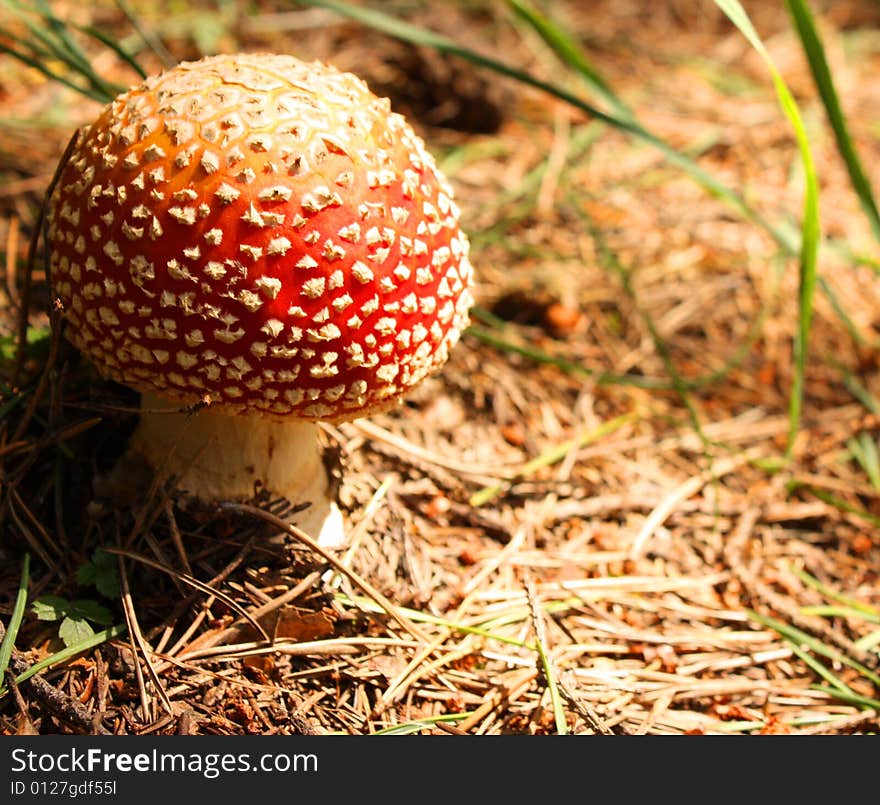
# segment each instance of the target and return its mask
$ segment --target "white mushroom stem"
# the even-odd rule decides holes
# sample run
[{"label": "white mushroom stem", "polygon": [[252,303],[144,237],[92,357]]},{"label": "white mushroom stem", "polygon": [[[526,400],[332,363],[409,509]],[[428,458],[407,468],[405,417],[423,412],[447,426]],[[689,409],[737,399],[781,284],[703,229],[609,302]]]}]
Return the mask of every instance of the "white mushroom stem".
[{"label": "white mushroom stem", "polygon": [[283,496],[295,506],[308,503],[309,507],[291,516],[289,520],[326,547],[339,547],[344,541],[342,515],[330,497],[328,476],[323,462],[318,424],[301,420],[279,421],[257,416],[234,416],[203,409],[191,414],[183,413],[171,403],[149,394],[143,394],[141,420],[130,441],[129,452],[141,455],[151,467],[177,476],[179,490],[204,501],[245,500],[252,498],[257,490],[257,482],[274,495]]}]

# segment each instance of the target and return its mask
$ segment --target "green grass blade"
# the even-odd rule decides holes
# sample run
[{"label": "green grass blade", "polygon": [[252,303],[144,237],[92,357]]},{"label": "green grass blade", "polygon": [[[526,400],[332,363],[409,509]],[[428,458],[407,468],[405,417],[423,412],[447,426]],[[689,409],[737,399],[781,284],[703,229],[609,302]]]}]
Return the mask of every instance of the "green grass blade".
[{"label": "green grass blade", "polygon": [[33,38],[34,51],[39,57],[47,59],[54,58],[80,74],[86,75],[89,71],[89,67],[71,55],[64,46],[45,29],[22,15],[20,18],[27,28]]},{"label": "green grass blade", "polygon": [[[79,654],[125,633],[128,628],[123,624],[119,624],[97,632],[89,638],[67,647],[36,663],[27,670],[14,678],[17,685],[36,674],[54,665],[67,660]],[[0,688],[0,698],[8,692],[8,688]]]},{"label": "green grass blade", "polygon": [[[760,226],[771,235],[786,253],[799,256],[799,277],[798,326],[793,349],[794,371],[789,400],[789,428],[787,454],[791,454],[801,420],[808,347],[817,277],[818,246],[820,241],[818,186],[808,138],[796,103],[738,0],[715,0],[717,4],[737,26],[767,63],[781,108],[793,126],[805,178],[805,189],[800,238],[795,237],[784,227],[772,224],[739,195],[703,169],[688,156],[676,150],[632,119],[605,113],[560,86],[537,78],[525,71],[467,49],[451,39],[376,10],[333,0],[303,0],[303,4],[327,8],[397,38],[456,56],[540,90],[569,104],[583,112],[655,147],[670,164],[684,171],[707,192],[733,208],[744,218]],[[571,60],[570,40],[562,43],[557,37],[556,46]],[[673,384],[677,391],[682,389],[681,384]]]},{"label": "green grass blade", "polygon": [[817,605],[801,607],[801,612],[806,615],[817,615],[823,617],[837,617],[859,619],[880,624],[880,616],[876,615],[868,615],[858,609],[851,607],[836,605]]},{"label": "green grass blade", "polygon": [[8,626],[3,640],[0,644],[0,688],[2,688],[6,672],[8,668],[17,635],[25,613],[26,607],[29,580],[30,556],[26,553],[23,559],[21,576],[15,602]]},{"label": "green grass blade", "polygon": [[[537,347],[512,340],[490,329],[476,325],[470,325],[465,333],[500,351],[520,356],[536,363],[553,366],[567,374],[589,378],[593,378],[598,385],[621,385],[650,390],[674,390],[673,384],[667,380],[639,375],[619,374],[608,372],[599,372],[569,359],[551,354]],[[495,322],[490,326],[500,329]]]},{"label": "green grass blade", "polygon": [[[38,59],[13,47],[0,43],[0,52],[13,57],[25,65],[38,71],[48,78],[92,99],[102,101],[104,96],[99,96],[90,89],[77,84],[64,76],[54,72]],[[0,27],[0,35],[9,36],[9,32]]]},{"label": "green grass blade", "polygon": [[830,600],[838,602],[847,608],[858,612],[860,616],[870,621],[880,623],[880,609],[855,599],[845,596],[833,589],[805,571],[797,567],[791,566],[788,569],[806,584]]},{"label": "green grass blade", "polygon": [[876,239],[880,241],[880,216],[871,185],[851,138],[846,121],[825,55],[824,48],[809,7],[805,0],[786,0],[786,6],[793,20],[834,135],[838,150],[845,163],[851,182]]},{"label": "green grass blade", "polygon": [[162,41],[158,35],[152,33],[145,29],[137,15],[125,0],[116,0],[116,5],[124,15],[143,43],[148,48],[157,56],[166,68],[173,66],[176,60],[164,45]]},{"label": "green grass blade", "polygon": [[130,54],[116,41],[111,37],[96,28],[92,26],[77,26],[80,31],[97,40],[110,49],[122,60],[127,64],[143,79],[147,78],[147,73],[140,65],[131,54]]},{"label": "green grass blade", "polygon": [[587,59],[582,49],[565,30],[557,25],[524,0],[507,0],[507,5],[522,19],[530,25],[543,40],[555,53],[560,60],[574,70],[592,90],[610,105],[621,117],[628,118],[632,117],[631,110],[621,100]]},{"label": "green grass blade", "polygon": [[832,689],[837,692],[846,695],[854,694],[853,690],[830,670],[823,665],[805,649],[794,641],[789,639],[789,646],[795,655],[797,656],[820,677],[826,680]]},{"label": "green grass blade", "polygon": [[44,26],[33,24],[22,15],[22,18],[34,36],[38,37],[55,55],[63,63],[72,71],[85,77],[94,90],[110,99],[117,93],[113,87],[94,70],[87,56],[71,35],[67,23],[57,17],[43,0],[35,0]]},{"label": "green grass blade", "polygon": [[858,436],[849,438],[846,444],[855,461],[861,466],[867,476],[870,483],[874,489],[880,491],[880,457],[876,443],[873,438],[868,432],[862,431]]},{"label": "green grass blade", "polygon": [[[838,650],[823,643],[804,631],[770,617],[761,615],[751,610],[746,610],[749,617],[767,627],[772,629],[788,640],[792,648],[797,652],[809,650],[834,662],[838,662],[851,668],[870,681],[876,686],[880,687],[880,675]],[[848,689],[842,682],[828,672],[823,666],[822,676],[832,682],[837,687],[841,686]]]},{"label": "green grass blade", "polygon": [[56,56],[70,66],[85,71],[90,70],[91,66],[84,54],[70,36],[65,25],[53,12],[49,5],[43,0],[32,0],[34,9],[27,9],[38,15],[41,21],[40,25],[31,22],[22,10],[28,7],[20,3],[15,3],[20,18],[34,35],[38,36],[46,45],[52,49]]},{"label": "green grass blade", "polygon": [[375,731],[374,735],[407,735],[422,731],[439,723],[453,723],[464,720],[469,717],[473,713],[467,712],[438,715],[406,722],[388,727],[383,728]]},{"label": "green grass blade", "polygon": [[817,177],[809,141],[797,104],[747,14],[738,0],[715,0],[716,5],[726,14],[764,61],[770,73],[780,106],[793,128],[804,174],[805,187],[801,228],[799,263],[798,325],[793,348],[794,371],[789,400],[789,431],[786,454],[790,456],[800,427],[809,339],[813,309],[813,301],[817,279],[817,268],[820,233]]},{"label": "green grass blade", "polygon": [[583,210],[579,208],[578,212],[584,220],[593,239],[599,260],[602,266],[617,276],[624,292],[634,306],[646,329],[657,353],[671,382],[672,389],[677,393],[682,404],[686,410],[694,430],[707,450],[710,442],[705,436],[697,407],[693,400],[689,386],[678,370],[668,345],[659,330],[653,318],[639,303],[632,281],[632,271],[607,244],[603,232],[589,218]]},{"label": "green grass blade", "polygon": [[880,517],[820,488],[804,485],[803,488],[807,489],[810,493],[824,502],[840,510],[854,515],[871,523],[872,525],[880,527]]},{"label": "green grass blade", "polygon": [[823,293],[846,330],[853,343],[862,346],[867,346],[866,339],[858,329],[852,318],[845,309],[837,293],[825,279],[821,274],[817,279],[817,286]]},{"label": "green grass blade", "polygon": [[854,641],[853,645],[859,650],[865,652],[873,651],[875,649],[880,645],[880,630],[876,630]]},{"label": "green grass blade", "polygon": [[[44,0],[34,0],[32,5],[27,5],[11,0],[0,0],[0,7],[16,17],[29,33],[29,37],[23,39],[0,24],[0,33],[12,41],[19,40],[19,48],[8,45],[0,45],[0,51],[11,55],[50,78],[95,100],[105,102],[113,98],[120,89],[104,79],[93,68],[86,54],[73,38],[70,31],[72,26],[58,17]],[[48,66],[52,62],[56,62],[68,70],[71,75],[85,79],[86,85],[79,84],[55,67]]]},{"label": "green grass blade", "polygon": [[551,702],[557,734],[566,736],[569,732],[562,697],[556,680],[552,663],[540,642],[536,642],[536,648],[541,668]]},{"label": "green grass blade", "polygon": [[823,692],[832,697],[844,702],[880,712],[880,700],[860,695],[851,691],[842,691],[836,688],[831,688],[821,685],[812,685],[811,689]]},{"label": "green grass blade", "polygon": [[[606,421],[597,427],[583,433],[579,437],[565,441],[533,459],[524,465],[518,475],[518,480],[524,480],[542,468],[552,465],[560,461],[573,450],[583,448],[614,432],[625,425],[638,420],[638,414],[631,412]],[[502,493],[506,485],[512,482],[505,484],[500,484],[483,487],[472,495],[469,500],[469,505],[475,508],[486,504]]]},{"label": "green grass blade", "polygon": [[864,385],[860,383],[852,372],[846,367],[842,366],[838,366],[842,372],[844,385],[851,395],[869,411],[874,414],[880,414],[880,402]]},{"label": "green grass blade", "polygon": [[514,341],[499,333],[509,326],[506,322],[479,308],[471,308],[472,318],[487,323],[488,329],[475,324],[470,325],[466,331],[468,335],[500,351],[521,356],[536,363],[554,366],[564,373],[593,379],[600,386],[619,385],[650,390],[667,391],[682,389],[693,391],[708,387],[723,379],[732,371],[743,363],[761,334],[766,310],[762,311],[752,324],[747,337],[731,356],[718,369],[690,378],[680,378],[678,387],[673,381],[636,374],[623,374],[597,371],[571,360],[551,354],[535,346]]}]

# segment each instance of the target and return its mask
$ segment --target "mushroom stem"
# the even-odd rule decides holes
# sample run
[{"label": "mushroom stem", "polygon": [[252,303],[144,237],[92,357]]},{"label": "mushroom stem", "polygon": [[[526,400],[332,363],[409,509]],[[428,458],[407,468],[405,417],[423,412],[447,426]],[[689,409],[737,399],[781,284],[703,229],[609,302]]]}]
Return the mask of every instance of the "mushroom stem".
[{"label": "mushroom stem", "polygon": [[290,521],[326,547],[338,547],[344,540],[341,514],[330,496],[328,476],[323,462],[318,425],[314,422],[295,419],[280,421],[257,416],[235,416],[204,409],[192,414],[182,412],[167,401],[150,394],[143,394],[141,419],[130,441],[129,452],[143,457],[150,466],[176,476],[180,490],[202,500],[246,500],[252,498],[261,486],[287,499],[295,506],[308,502],[309,507],[289,517]]}]

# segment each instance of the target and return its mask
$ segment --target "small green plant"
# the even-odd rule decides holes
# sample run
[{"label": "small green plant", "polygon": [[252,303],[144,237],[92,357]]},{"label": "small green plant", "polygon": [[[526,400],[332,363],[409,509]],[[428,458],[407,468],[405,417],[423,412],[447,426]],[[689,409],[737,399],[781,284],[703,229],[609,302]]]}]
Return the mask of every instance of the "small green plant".
[{"label": "small green plant", "polygon": [[58,635],[64,644],[69,647],[93,636],[95,631],[90,622],[104,626],[111,625],[113,618],[109,609],[96,601],[79,599],[71,601],[60,596],[49,595],[33,600],[31,610],[40,621],[59,621]]},{"label": "small green plant", "polygon": [[[113,620],[112,612],[104,605],[94,600],[88,599],[69,600],[61,596],[47,595],[34,600],[31,605],[31,610],[40,621],[59,621],[58,635],[67,648],[95,636],[95,631],[92,625],[109,626]],[[116,599],[119,594],[119,582],[115,557],[97,548],[93,553],[91,559],[80,566],[77,572],[77,582],[84,587],[92,586],[106,599]]]}]

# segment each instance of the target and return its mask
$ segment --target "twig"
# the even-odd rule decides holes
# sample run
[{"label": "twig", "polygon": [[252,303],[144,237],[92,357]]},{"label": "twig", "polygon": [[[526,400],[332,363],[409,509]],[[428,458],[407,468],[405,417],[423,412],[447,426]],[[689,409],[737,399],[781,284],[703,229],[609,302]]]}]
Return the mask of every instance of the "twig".
[{"label": "twig", "polygon": [[[164,707],[169,714],[174,713],[171,704],[151,660],[151,654],[141,632],[129,589],[123,557],[117,557],[123,609],[134,655],[141,654],[152,682]],[[143,684],[143,679],[140,670],[140,664],[136,662],[135,667],[140,688],[143,711],[145,720],[150,717],[150,711],[146,688]]]},{"label": "twig", "polygon": [[387,709],[390,704],[400,699],[406,690],[410,688],[415,681],[450,663],[468,656],[474,652],[467,637],[461,646],[442,655],[425,664],[426,659],[436,652],[449,636],[448,630],[435,638],[429,645],[425,646],[414,655],[404,670],[391,680],[372,710],[370,716],[375,718]]},{"label": "twig", "polygon": [[415,638],[427,644],[430,640],[410,621],[401,615],[398,609],[379,591],[368,582],[348,568],[339,560],[298,527],[261,508],[247,504],[227,502],[221,504],[221,508],[241,512],[259,518],[288,533],[324,559],[335,569],[344,575],[367,596],[375,601],[389,616]]},{"label": "twig", "polygon": [[434,722],[433,726],[443,732],[453,735],[467,735],[468,733],[453,725],[444,722],[439,720]]},{"label": "twig", "polygon": [[[195,652],[200,652],[224,642],[238,635],[244,622],[240,621],[226,628],[199,638],[194,644],[184,648],[187,636],[192,633],[192,628],[169,650],[168,655],[175,656],[180,652],[181,658],[189,658]],[[269,613],[298,598],[307,590],[313,588],[320,578],[322,571],[314,571],[293,588],[256,609],[250,613],[250,618],[257,621]]]},{"label": "twig", "polygon": [[164,509],[172,540],[181,562],[186,572],[192,576],[192,570],[181,536],[174,512],[173,506],[170,500],[166,498]]},{"label": "twig", "polygon": [[37,735],[39,733],[30,717],[28,710],[27,704],[22,696],[18,686],[15,681],[11,676],[8,682],[9,689],[15,701],[17,707],[24,722],[24,730],[19,729],[17,734],[22,734]]},{"label": "twig", "polygon": [[483,703],[466,718],[459,723],[459,728],[466,732],[468,732],[481,721],[484,717],[503,704],[509,704],[519,698],[531,684],[535,677],[537,672],[536,668],[529,668],[520,672],[509,685],[499,685],[493,692],[486,696]]},{"label": "twig", "polygon": [[604,735],[612,735],[615,733],[598,714],[591,704],[576,696],[572,689],[568,686],[563,678],[558,679],[559,690],[573,708],[587,723],[594,732]]},{"label": "twig", "polygon": [[656,529],[674,510],[680,503],[695,494],[708,483],[722,477],[742,465],[758,458],[763,453],[759,447],[717,462],[707,470],[689,479],[670,492],[654,509],[645,521],[635,538],[630,549],[630,558],[635,559],[642,557],[648,542]]},{"label": "twig", "polygon": [[131,551],[106,545],[104,550],[109,553],[128,558],[164,572],[190,585],[203,592],[216,597],[247,620],[262,637],[267,641],[271,639],[261,625],[236,601],[221,591],[215,589],[187,574],[177,571],[158,562]]},{"label": "twig", "polygon": [[557,733],[561,735],[568,735],[568,727],[552,663],[547,646],[546,629],[534,582],[529,572],[524,570],[522,574],[522,580],[528,604],[532,626],[535,634],[535,647],[538,657],[542,680],[546,686],[553,708]]},{"label": "twig", "polygon": [[747,590],[751,591],[796,626],[805,631],[818,635],[825,641],[833,644],[854,659],[868,667],[876,669],[880,663],[880,658],[873,654],[862,650],[854,643],[834,629],[821,618],[805,615],[791,599],[777,593],[767,584],[759,580],[743,563],[740,556],[744,545],[750,537],[759,516],[759,509],[750,506],[743,514],[725,545],[724,555],[733,573]]},{"label": "twig", "polygon": [[[98,714],[91,713],[81,702],[50,684],[39,674],[34,674],[23,681],[20,686],[32,693],[42,707],[64,722],[76,727],[87,730],[91,734],[111,734],[102,725]],[[19,677],[30,669],[29,663],[21,656],[17,650],[13,649],[9,667],[14,677]],[[0,621],[0,642],[4,638],[6,631],[4,625]]]},{"label": "twig", "polygon": [[398,435],[393,433],[366,419],[359,419],[350,423],[350,427],[371,439],[380,441],[393,447],[405,456],[412,456],[444,468],[455,473],[470,476],[502,478],[513,477],[510,470],[506,471],[504,467],[498,465],[482,466],[449,458],[428,450]]},{"label": "twig", "polygon": [[18,253],[18,238],[20,230],[20,219],[16,216],[12,216],[8,219],[9,224],[7,233],[5,271],[4,284],[9,298],[15,306],[19,304],[18,290],[16,286],[16,268]]},{"label": "twig", "polygon": [[814,735],[829,734],[861,725],[878,719],[878,713],[874,710],[864,710],[853,715],[831,719],[825,722],[801,728],[794,734],[801,735]]}]

